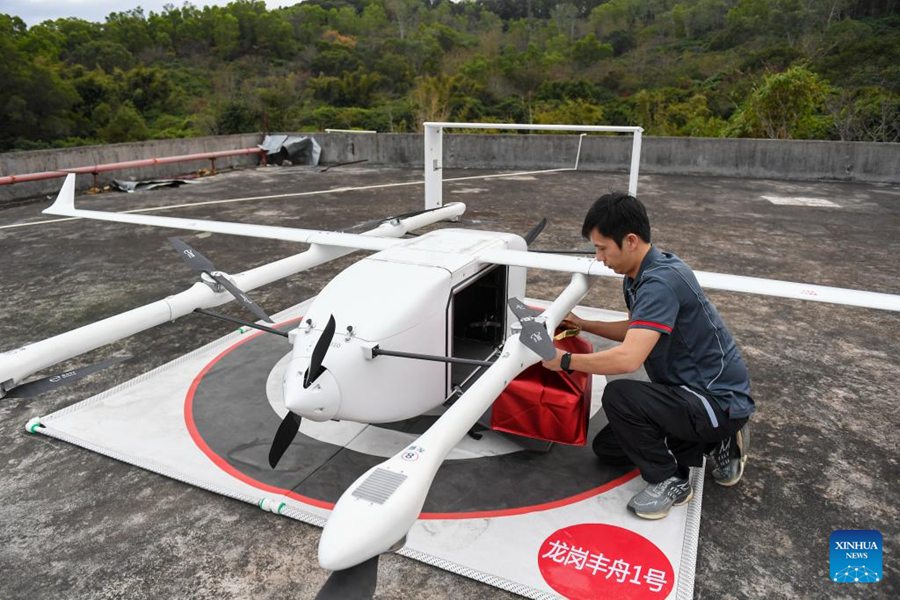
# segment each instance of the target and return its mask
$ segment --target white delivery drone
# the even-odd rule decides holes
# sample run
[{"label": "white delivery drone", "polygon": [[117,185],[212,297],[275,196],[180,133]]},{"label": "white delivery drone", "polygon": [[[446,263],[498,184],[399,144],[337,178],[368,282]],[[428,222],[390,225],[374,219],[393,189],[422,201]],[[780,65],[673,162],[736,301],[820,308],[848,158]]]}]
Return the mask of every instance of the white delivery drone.
[{"label": "white delivery drone", "polygon": [[[433,478],[450,451],[467,434],[513,378],[541,359],[556,356],[550,334],[587,293],[592,277],[617,275],[592,258],[528,252],[527,245],[539,232],[539,225],[525,239],[515,234],[447,228],[412,238],[395,239],[412,228],[460,216],[466,206],[456,203],[394,219],[365,234],[358,234],[75,209],[73,175],[69,175],[54,204],[45,213],[117,222],[311,243],[306,259],[292,266],[293,273],[359,249],[374,252],[335,276],[315,298],[299,326],[287,334],[294,347],[283,380],[283,395],[288,413],[275,434],[268,460],[273,468],[294,439],[302,419],[385,423],[418,416],[456,397],[455,401],[423,435],[392,457],[364,473],[340,497],[326,523],[319,543],[319,563],[328,570],[347,570],[399,545],[421,512]],[[241,290],[263,285],[248,272],[232,277],[217,271],[207,259],[175,237],[171,241],[189,264],[203,275],[193,300],[135,325],[136,315],[118,314],[116,328],[128,327],[119,337],[190,312],[202,304],[225,303],[225,289],[261,319],[269,319]],[[704,272],[695,272],[703,287],[900,311],[900,296]],[[62,359],[60,354],[25,364],[27,355],[51,355],[64,343],[40,346],[41,342],[0,356],[0,396],[13,390],[25,376]],[[523,305],[526,267],[572,273],[571,283],[541,314]],[[478,325],[478,349],[465,348],[454,341],[460,327]],[[465,368],[463,381],[453,372],[458,363]],[[107,342],[96,340],[82,352]],[[411,370],[409,360],[422,360]]]}]

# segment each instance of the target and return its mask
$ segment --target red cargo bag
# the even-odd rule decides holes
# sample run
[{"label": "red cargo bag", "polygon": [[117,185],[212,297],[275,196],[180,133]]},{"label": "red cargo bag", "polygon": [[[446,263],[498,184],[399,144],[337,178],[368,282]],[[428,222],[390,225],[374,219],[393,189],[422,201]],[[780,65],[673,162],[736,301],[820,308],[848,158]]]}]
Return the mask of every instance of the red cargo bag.
[{"label": "red cargo bag", "polygon": [[[571,373],[549,371],[538,362],[524,371],[507,386],[494,403],[491,418],[491,429],[535,439],[571,445],[586,445],[591,399],[591,374],[575,371]],[[559,349],[574,353],[589,353],[593,351],[591,343],[580,337],[571,337],[554,342]]]}]

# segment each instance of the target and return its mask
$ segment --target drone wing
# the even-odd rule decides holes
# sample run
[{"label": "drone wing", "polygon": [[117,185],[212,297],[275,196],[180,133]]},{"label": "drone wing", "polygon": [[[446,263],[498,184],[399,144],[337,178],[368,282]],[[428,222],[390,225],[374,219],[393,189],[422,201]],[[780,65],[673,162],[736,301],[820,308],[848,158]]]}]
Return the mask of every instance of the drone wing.
[{"label": "drone wing", "polygon": [[[781,297],[895,311],[900,311],[900,295],[865,291],[777,280],[698,271],[693,271],[697,279],[704,288]],[[504,249],[491,249],[483,252],[479,257],[483,261],[495,264],[535,268],[597,276],[621,277],[593,258],[578,257]]]},{"label": "drone wing", "polygon": [[396,239],[328,231],[313,230],[198,219],[181,218],[76,209],[74,205],[75,175],[69,174],[55,202],[42,212],[49,214],[85,218],[89,219],[199,231],[269,239],[273,239],[373,251],[381,251],[403,241]]}]

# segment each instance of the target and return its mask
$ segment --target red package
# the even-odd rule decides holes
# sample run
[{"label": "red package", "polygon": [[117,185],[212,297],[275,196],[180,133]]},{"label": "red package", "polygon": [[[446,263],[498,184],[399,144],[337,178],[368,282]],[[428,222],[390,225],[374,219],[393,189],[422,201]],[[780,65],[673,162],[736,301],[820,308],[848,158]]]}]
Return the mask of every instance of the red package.
[{"label": "red package", "polygon": [[[536,439],[570,445],[586,445],[591,399],[591,374],[575,371],[571,373],[549,371],[539,363],[525,370],[507,386],[494,403],[491,418],[491,429]],[[580,337],[570,337],[554,342],[557,347],[570,353],[589,353],[593,351],[591,343]]]}]

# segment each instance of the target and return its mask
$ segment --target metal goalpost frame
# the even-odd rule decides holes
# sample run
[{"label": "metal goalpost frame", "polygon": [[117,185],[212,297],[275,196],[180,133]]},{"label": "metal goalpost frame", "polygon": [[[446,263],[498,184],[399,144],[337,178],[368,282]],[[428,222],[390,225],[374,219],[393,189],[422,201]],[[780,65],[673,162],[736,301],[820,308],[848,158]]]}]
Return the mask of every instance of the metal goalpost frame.
[{"label": "metal goalpost frame", "polygon": [[636,196],[643,128],[634,126],[600,126],[549,124],[509,124],[487,123],[429,122],[424,122],[424,169],[425,191],[425,209],[442,207],[443,129],[493,129],[582,132],[579,141],[575,167],[577,169],[581,151],[581,144],[586,133],[595,132],[629,133],[633,135],[628,191],[632,195]]}]

